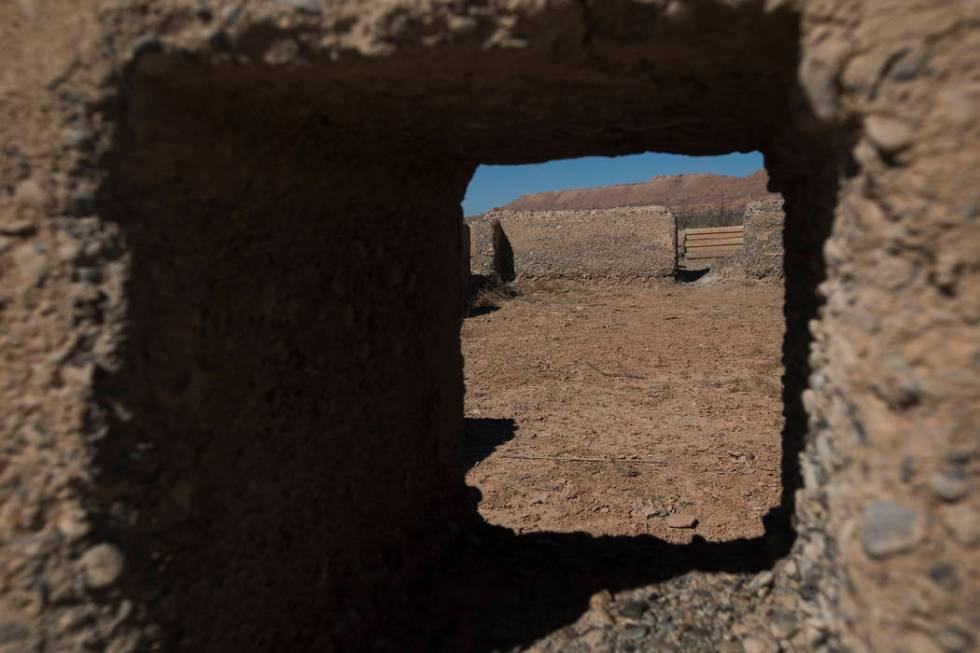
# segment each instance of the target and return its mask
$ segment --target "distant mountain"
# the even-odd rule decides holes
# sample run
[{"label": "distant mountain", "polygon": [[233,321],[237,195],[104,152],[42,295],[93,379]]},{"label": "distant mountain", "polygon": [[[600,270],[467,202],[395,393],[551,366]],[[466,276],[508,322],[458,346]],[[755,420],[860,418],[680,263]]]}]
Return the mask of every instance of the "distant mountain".
[{"label": "distant mountain", "polygon": [[778,196],[767,191],[768,176],[763,168],[748,177],[723,176],[705,173],[653,177],[649,182],[581,189],[543,192],[526,195],[501,208],[516,210],[565,210],[603,208],[622,206],[664,205],[678,216],[691,216],[720,213],[741,215],[748,203],[758,200]]}]

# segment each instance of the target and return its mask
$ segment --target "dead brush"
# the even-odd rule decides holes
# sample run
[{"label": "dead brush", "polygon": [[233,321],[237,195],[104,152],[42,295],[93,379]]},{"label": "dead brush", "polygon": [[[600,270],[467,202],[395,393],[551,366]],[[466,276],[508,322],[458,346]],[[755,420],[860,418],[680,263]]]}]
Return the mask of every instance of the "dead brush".
[{"label": "dead brush", "polygon": [[506,302],[517,296],[517,292],[507,285],[499,286],[485,287],[477,291],[469,298],[466,308],[466,317],[483,314],[497,310]]}]

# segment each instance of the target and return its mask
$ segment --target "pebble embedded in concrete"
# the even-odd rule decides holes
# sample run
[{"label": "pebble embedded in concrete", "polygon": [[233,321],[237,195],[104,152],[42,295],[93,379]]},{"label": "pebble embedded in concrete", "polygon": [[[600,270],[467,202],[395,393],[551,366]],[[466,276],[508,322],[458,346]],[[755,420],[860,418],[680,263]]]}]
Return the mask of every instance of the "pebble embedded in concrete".
[{"label": "pebble embedded in concrete", "polygon": [[907,147],[912,143],[913,131],[911,125],[902,119],[878,115],[869,117],[865,122],[865,132],[878,149],[885,153],[894,153]]},{"label": "pebble embedded in concrete", "polygon": [[100,589],[108,587],[116,583],[121,576],[124,566],[124,555],[115,545],[108,543],[101,543],[88,549],[81,557],[81,565],[87,586],[94,589]]},{"label": "pebble embedded in concrete", "polygon": [[915,546],[923,538],[923,530],[920,515],[916,512],[888,501],[879,501],[871,504],[864,511],[862,521],[862,545],[866,554],[874,558],[881,558],[904,552]]},{"label": "pebble embedded in concrete", "polygon": [[968,547],[975,547],[980,545],[980,511],[966,505],[958,505],[947,509],[944,513],[944,522],[948,530],[959,544]]},{"label": "pebble embedded in concrete", "polygon": [[745,653],[779,653],[781,646],[767,633],[759,631],[742,640],[742,647]]},{"label": "pebble embedded in concrete", "polygon": [[942,471],[933,475],[931,479],[931,486],[933,490],[940,499],[949,502],[954,502],[964,497],[967,493],[968,489],[968,485],[966,477],[963,473],[954,471]]}]

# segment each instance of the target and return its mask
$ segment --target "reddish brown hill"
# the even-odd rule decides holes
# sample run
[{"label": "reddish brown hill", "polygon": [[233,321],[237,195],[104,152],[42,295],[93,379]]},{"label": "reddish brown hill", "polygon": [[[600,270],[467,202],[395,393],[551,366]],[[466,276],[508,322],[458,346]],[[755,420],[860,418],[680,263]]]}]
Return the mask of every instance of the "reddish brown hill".
[{"label": "reddish brown hill", "polygon": [[622,206],[667,205],[676,215],[688,215],[720,212],[741,214],[749,202],[776,196],[766,190],[768,179],[765,170],[761,169],[748,177],[725,176],[703,173],[682,175],[660,176],[643,183],[535,193],[524,196],[502,208],[520,210],[545,210],[610,208]]}]

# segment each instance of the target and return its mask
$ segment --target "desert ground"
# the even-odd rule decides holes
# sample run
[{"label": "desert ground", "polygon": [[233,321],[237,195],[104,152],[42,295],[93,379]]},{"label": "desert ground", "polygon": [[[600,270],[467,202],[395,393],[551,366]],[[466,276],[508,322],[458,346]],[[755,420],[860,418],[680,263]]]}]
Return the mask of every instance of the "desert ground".
[{"label": "desert ground", "polygon": [[716,543],[762,536],[762,517],[779,503],[780,479],[782,288],[774,284],[722,286],[708,282],[684,283],[603,280],[531,281],[516,282],[509,292],[482,297],[465,320],[462,332],[466,386],[466,435],[464,453],[468,484],[481,492],[479,511],[488,522],[522,533],[545,532],[619,536],[649,535],[673,544],[686,544],[698,537]]}]

